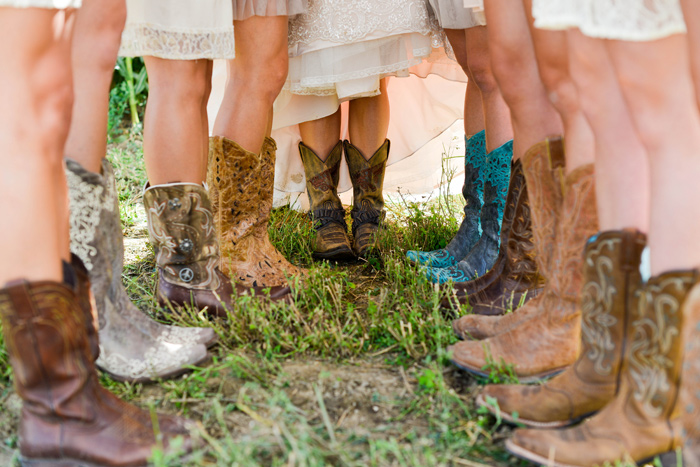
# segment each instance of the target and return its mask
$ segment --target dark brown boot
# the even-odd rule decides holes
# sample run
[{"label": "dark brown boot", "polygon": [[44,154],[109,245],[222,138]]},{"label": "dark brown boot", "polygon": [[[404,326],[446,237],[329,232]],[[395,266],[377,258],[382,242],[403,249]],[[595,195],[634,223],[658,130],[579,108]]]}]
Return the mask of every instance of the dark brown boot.
[{"label": "dark brown boot", "polygon": [[[101,467],[145,467],[158,443],[150,414],[120,400],[99,385],[97,375],[93,362],[95,346],[91,346],[86,333],[87,320],[78,298],[75,277],[67,283],[15,281],[0,291],[0,318],[2,318],[4,338],[15,374],[15,388],[23,403],[20,421],[20,452],[22,464],[27,466],[86,465]],[[184,436],[183,453],[192,449],[186,421],[171,417],[159,417],[159,425],[167,427],[168,431],[163,430],[162,448],[169,450],[172,435]]]},{"label": "dark brown boot", "polygon": [[299,143],[299,149],[305,172],[307,190],[310,206],[310,215],[313,221],[316,234],[314,242],[314,255],[323,259],[351,259],[355,257],[347,235],[347,225],[345,219],[345,211],[337,193],[340,165],[343,154],[343,145],[340,140],[330,153],[325,162],[320,160],[316,153],[302,142]]},{"label": "dark brown boot", "polygon": [[[219,270],[219,255],[214,220],[207,192],[201,185],[187,183],[174,183],[146,188],[143,198],[146,210],[150,237],[155,249],[158,274],[157,296],[160,304],[189,305],[201,309],[207,308],[210,313],[225,317],[233,298],[237,295],[254,291],[255,296],[265,297],[262,287],[248,288],[235,284]],[[270,287],[269,297],[274,300],[289,300],[290,292],[289,287]]]},{"label": "dark brown boot", "polygon": [[353,186],[353,193],[354,199],[351,214],[352,220],[353,248],[358,257],[364,257],[369,250],[375,246],[376,234],[385,215],[383,193],[383,184],[387,161],[390,149],[390,143],[387,139],[368,161],[361,152],[347,140],[344,143],[346,157]]}]

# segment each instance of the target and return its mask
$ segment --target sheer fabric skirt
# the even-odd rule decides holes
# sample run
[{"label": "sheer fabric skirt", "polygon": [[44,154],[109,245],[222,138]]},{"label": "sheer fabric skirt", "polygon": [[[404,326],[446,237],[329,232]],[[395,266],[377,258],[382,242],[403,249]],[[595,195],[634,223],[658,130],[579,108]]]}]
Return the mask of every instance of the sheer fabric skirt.
[{"label": "sheer fabric skirt", "polygon": [[127,22],[123,33],[120,56],[152,56],[160,58],[178,60],[211,59],[230,59],[235,57],[235,44],[233,26],[233,17],[231,0],[127,0]]},{"label": "sheer fabric skirt", "polygon": [[429,0],[429,4],[441,27],[445,29],[464,29],[486,25],[486,21],[483,12],[473,8],[464,6],[464,0]]},{"label": "sheer fabric skirt", "polygon": [[591,37],[632,41],[646,41],[660,39],[672,35],[686,32],[680,0],[533,0],[533,12],[536,27],[544,29],[564,29],[574,27],[579,28],[583,34]]},{"label": "sheer fabric skirt", "polygon": [[253,16],[294,16],[302,13],[306,11],[308,0],[231,0],[233,7],[233,16],[234,20],[243,20]]},{"label": "sheer fabric skirt", "polygon": [[21,8],[36,8],[57,9],[80,8],[82,0],[0,0],[0,7]]}]

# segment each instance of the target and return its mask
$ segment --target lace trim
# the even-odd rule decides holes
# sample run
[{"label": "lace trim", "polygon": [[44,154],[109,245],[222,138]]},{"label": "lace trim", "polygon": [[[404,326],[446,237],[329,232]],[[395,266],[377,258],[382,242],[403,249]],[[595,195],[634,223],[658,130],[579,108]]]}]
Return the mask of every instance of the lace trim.
[{"label": "lace trim", "polygon": [[39,8],[56,9],[79,8],[82,2],[81,0],[0,0],[0,7],[23,8]]},{"label": "lace trim", "polygon": [[165,30],[156,26],[142,24],[144,25],[127,25],[122,36],[122,44],[119,52],[120,56],[151,56],[168,59],[183,60],[206,59],[233,59],[235,55],[235,44],[233,26],[223,29],[203,31],[189,31]]}]

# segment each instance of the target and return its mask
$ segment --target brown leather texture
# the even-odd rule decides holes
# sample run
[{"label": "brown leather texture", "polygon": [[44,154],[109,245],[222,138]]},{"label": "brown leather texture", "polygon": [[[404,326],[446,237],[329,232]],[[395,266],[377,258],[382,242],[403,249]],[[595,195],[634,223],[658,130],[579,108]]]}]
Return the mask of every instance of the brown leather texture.
[{"label": "brown leather texture", "polygon": [[[634,230],[604,232],[598,235],[586,245],[585,262],[585,280],[581,300],[582,328],[581,338],[581,352],[576,362],[564,372],[542,385],[493,385],[485,387],[481,400],[496,399],[501,412],[507,414],[518,413],[518,423],[537,428],[568,426],[600,410],[613,399],[619,388],[620,375],[624,353],[631,330],[631,316],[636,304],[636,296],[642,282],[639,270],[642,252],[646,244],[646,235]],[[485,404],[486,409],[494,411],[493,405]]]},{"label": "brown leather texture", "polygon": [[304,271],[288,262],[280,252],[271,244],[267,230],[272,206],[276,145],[271,138],[266,138],[260,155],[247,151],[235,142],[220,136],[210,137],[207,182],[212,202],[216,232],[221,250],[220,269],[238,283],[248,287],[270,287],[287,285],[289,277],[303,277]]},{"label": "brown leather texture", "polygon": [[[118,399],[99,385],[86,332],[85,312],[80,308],[82,303],[87,303],[76,295],[75,285],[46,282],[30,283],[18,280],[0,291],[0,314],[3,324],[3,334],[15,375],[15,388],[23,403],[20,421],[20,451],[23,461],[69,461],[90,463],[108,467],[129,467],[146,466],[156,441],[150,415]],[[186,422],[167,416],[164,425],[186,438],[183,448],[188,451],[193,446],[187,435]],[[167,450],[171,436],[164,432],[163,444]]]},{"label": "brown leather texture", "polygon": [[362,257],[375,245],[375,238],[385,215],[384,209],[383,186],[385,172],[390,150],[390,141],[387,139],[368,161],[359,149],[346,140],[344,144],[345,154],[353,187],[353,207],[351,213],[352,221],[353,249],[356,255]]},{"label": "brown leather texture", "polygon": [[[598,231],[594,184],[593,165],[586,165],[578,168],[568,175],[566,182],[566,191],[556,237],[557,243],[552,264],[554,268],[542,295],[525,306],[526,313],[518,312],[506,315],[500,318],[513,326],[499,334],[481,341],[463,341],[452,347],[454,363],[461,368],[477,374],[484,374],[482,369],[490,361],[512,364],[515,372],[522,382],[535,381],[562,371],[577,360],[580,348],[581,316],[578,304],[583,285],[583,252],[587,239]],[[531,318],[521,322],[522,317]]]},{"label": "brown leather texture", "polygon": [[681,432],[672,428],[671,417],[678,408],[679,387],[683,347],[681,336],[684,325],[683,305],[691,289],[698,281],[698,271],[675,271],[651,278],[641,290],[639,301],[632,314],[632,331],[622,370],[621,386],[615,398],[598,414],[575,427],[563,430],[517,430],[508,448],[530,458],[537,457],[554,460],[553,465],[591,466],[630,460],[638,463],[649,461],[656,455],[674,450],[681,445]]},{"label": "brown leather texture", "polygon": [[349,259],[355,257],[347,233],[347,225],[345,219],[345,210],[337,193],[341,161],[343,156],[343,144],[340,140],[330,152],[324,163],[314,151],[302,142],[299,143],[299,149],[306,176],[306,184],[310,207],[309,214],[312,220],[315,232],[313,247],[314,255],[324,259]]}]

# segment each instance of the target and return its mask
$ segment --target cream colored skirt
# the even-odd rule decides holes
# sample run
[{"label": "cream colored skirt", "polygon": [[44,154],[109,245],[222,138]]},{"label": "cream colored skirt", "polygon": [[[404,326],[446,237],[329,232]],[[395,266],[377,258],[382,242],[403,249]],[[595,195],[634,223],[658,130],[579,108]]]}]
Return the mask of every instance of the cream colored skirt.
[{"label": "cream colored skirt", "polygon": [[294,16],[302,13],[306,11],[308,0],[232,0],[233,8],[233,16],[234,20],[243,20],[253,16]]},{"label": "cream colored skirt", "polygon": [[235,57],[235,44],[233,28],[233,16],[231,0],[127,0],[127,22],[123,33],[120,56],[150,56],[167,59],[180,60],[209,59],[230,59]]},{"label": "cream colored skirt", "polygon": [[429,4],[441,27],[445,29],[465,29],[480,26],[484,26],[486,23],[483,12],[477,11],[473,8],[465,7],[463,0],[429,0]]},{"label": "cream colored skirt", "polygon": [[56,9],[79,8],[81,5],[81,0],[0,0],[0,7],[21,8],[37,8]]},{"label": "cream colored skirt", "polygon": [[672,35],[686,32],[680,0],[533,0],[533,12],[536,27],[544,29],[562,29],[577,27],[584,34],[591,37],[632,41],[646,41],[660,39]]}]

